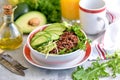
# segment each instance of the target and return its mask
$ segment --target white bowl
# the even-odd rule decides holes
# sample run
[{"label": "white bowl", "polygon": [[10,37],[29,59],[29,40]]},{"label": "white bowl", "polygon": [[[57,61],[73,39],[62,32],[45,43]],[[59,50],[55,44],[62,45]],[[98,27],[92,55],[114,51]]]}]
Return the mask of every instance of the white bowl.
[{"label": "white bowl", "polygon": [[[80,49],[73,52],[61,55],[48,55],[46,59],[46,54],[39,52],[31,47],[30,42],[30,41],[34,35],[35,34],[39,31],[41,31],[50,24],[46,24],[48,25],[44,25],[37,28],[31,32],[28,36],[27,40],[27,44],[31,51],[31,53],[32,59],[38,62],[48,64],[55,65],[59,65],[67,63],[74,60],[75,59],[79,57],[80,59],[84,59],[83,58],[85,55],[85,51],[84,50],[80,50]],[[86,34],[83,32],[85,34],[86,38],[87,38]],[[86,40],[85,45],[87,42]]]}]

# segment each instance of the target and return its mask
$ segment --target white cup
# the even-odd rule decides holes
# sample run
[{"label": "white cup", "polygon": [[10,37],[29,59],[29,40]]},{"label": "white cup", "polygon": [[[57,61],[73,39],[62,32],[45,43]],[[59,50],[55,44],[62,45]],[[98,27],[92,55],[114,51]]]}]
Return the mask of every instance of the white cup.
[{"label": "white cup", "polygon": [[99,34],[101,32],[105,30],[109,22],[106,16],[106,5],[104,1],[102,0],[81,0],[79,3],[80,17],[80,22],[82,26],[83,24],[83,30],[87,33],[85,34],[94,35]]}]

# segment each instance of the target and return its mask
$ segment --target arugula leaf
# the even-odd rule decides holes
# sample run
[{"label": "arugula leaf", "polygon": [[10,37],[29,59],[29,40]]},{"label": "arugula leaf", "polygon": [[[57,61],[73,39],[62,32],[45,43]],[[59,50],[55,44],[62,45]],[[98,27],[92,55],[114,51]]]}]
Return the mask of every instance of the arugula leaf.
[{"label": "arugula leaf", "polygon": [[120,75],[120,58],[116,53],[113,57],[115,58],[113,59],[112,59],[108,62],[106,63],[109,64],[108,67],[112,68],[113,73],[112,76],[115,77],[116,77],[116,73],[119,73]]},{"label": "arugula leaf", "polygon": [[[93,63],[92,62],[93,66],[88,68],[89,69],[84,70],[83,66],[82,68],[76,68],[78,69],[74,72],[73,77],[74,79],[72,80],[99,80],[98,76],[102,77],[106,76],[110,76],[109,75],[105,70],[106,68],[104,67],[108,66],[106,64],[102,64],[102,65],[98,63],[100,62],[97,61]],[[81,73],[81,74],[80,75],[80,73]]]},{"label": "arugula leaf", "polygon": [[[109,58],[112,58],[108,61],[103,63],[99,63],[99,60],[94,62],[92,62],[92,66],[91,66],[86,69],[85,70],[82,66],[78,66],[76,70],[72,73],[72,76],[73,80],[99,80],[99,77],[104,77],[111,76],[116,77],[116,74],[119,73],[120,75],[120,56],[117,55],[119,54],[114,54],[116,55],[113,55]],[[106,71],[106,68],[110,68],[112,71],[112,75],[108,74],[110,73]]]}]

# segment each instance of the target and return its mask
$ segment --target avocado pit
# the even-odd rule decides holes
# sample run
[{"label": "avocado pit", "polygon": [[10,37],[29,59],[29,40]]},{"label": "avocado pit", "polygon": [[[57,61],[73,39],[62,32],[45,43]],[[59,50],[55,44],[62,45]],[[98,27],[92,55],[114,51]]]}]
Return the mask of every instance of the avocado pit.
[{"label": "avocado pit", "polygon": [[28,21],[29,26],[30,25],[33,26],[37,26],[41,23],[40,22],[39,18],[35,17],[31,19]]}]

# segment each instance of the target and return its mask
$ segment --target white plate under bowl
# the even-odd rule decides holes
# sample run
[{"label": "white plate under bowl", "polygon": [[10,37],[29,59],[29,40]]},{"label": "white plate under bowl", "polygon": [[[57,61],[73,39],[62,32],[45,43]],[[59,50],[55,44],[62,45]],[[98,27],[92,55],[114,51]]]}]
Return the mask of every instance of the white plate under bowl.
[{"label": "white plate under bowl", "polygon": [[76,67],[82,64],[87,61],[91,53],[91,47],[89,43],[88,42],[86,49],[85,56],[81,59],[79,59],[79,57],[76,59],[68,63],[66,63],[63,65],[50,65],[39,62],[36,61],[32,59],[31,52],[28,46],[25,44],[23,50],[23,54],[26,60],[33,65],[41,68],[48,69],[58,70],[63,69],[67,69]]}]

